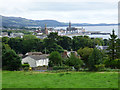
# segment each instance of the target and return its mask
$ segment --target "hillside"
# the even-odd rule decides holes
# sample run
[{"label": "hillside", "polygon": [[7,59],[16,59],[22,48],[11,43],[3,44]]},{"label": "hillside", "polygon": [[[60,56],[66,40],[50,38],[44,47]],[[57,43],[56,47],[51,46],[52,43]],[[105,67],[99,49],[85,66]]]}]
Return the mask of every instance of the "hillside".
[{"label": "hillside", "polygon": [[[20,27],[35,26],[39,26],[44,27],[46,23],[48,27],[53,27],[64,26],[68,26],[68,23],[65,23],[59,22],[55,20],[32,20],[24,18],[18,17],[10,17],[2,16],[0,15],[2,18],[2,26],[9,27]],[[72,23],[72,26],[103,26],[114,25],[118,25],[116,24],[104,24],[106,23],[96,24],[82,23]]]},{"label": "hillside", "polygon": [[46,23],[47,25],[48,26],[62,26],[63,24],[55,20],[32,20],[19,17],[8,17],[2,16],[2,24],[3,26],[12,27],[16,27],[29,26],[43,26],[41,27],[45,26]]}]

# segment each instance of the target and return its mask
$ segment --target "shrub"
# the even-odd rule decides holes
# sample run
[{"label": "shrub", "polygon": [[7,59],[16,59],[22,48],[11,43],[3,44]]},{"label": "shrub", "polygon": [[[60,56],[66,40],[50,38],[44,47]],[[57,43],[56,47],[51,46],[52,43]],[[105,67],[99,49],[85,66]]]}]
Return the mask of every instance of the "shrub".
[{"label": "shrub", "polygon": [[110,60],[109,59],[105,61],[105,66],[107,67],[116,68],[120,69],[120,59]]},{"label": "shrub", "polygon": [[29,69],[29,67],[24,67],[24,71],[28,71]]},{"label": "shrub", "polygon": [[22,64],[22,68],[29,67],[29,64]]},{"label": "shrub", "polygon": [[[88,61],[89,67],[88,65],[89,69],[90,70],[92,71],[97,70],[96,66],[95,65],[98,65],[104,63],[103,62],[102,52],[96,48],[94,48],[93,52],[91,54],[88,59]],[[98,67],[100,66],[97,66],[97,68]]]},{"label": "shrub", "polygon": [[53,70],[68,70],[72,68],[68,66],[67,66],[55,66],[54,65]]},{"label": "shrub", "polygon": [[7,50],[8,49],[2,51],[2,65],[3,69],[12,71],[17,70],[19,70],[21,66],[21,58],[17,55],[15,51],[11,49]]},{"label": "shrub", "polygon": [[49,57],[49,66],[53,66],[54,65],[55,66],[63,64],[62,63],[62,58],[59,52],[55,51],[51,53]]},{"label": "shrub", "polygon": [[93,48],[84,47],[86,48],[81,48],[77,51],[78,53],[81,57],[81,58],[84,62],[87,68],[88,64],[88,58],[93,51]]},{"label": "shrub", "polygon": [[96,71],[99,71],[105,69],[105,65],[103,64],[98,64],[100,65],[95,65],[96,69]]},{"label": "shrub", "polygon": [[66,60],[66,64],[69,66],[72,66],[73,67],[78,71],[83,64],[83,61],[79,58],[73,54],[71,54],[69,58]]},{"label": "shrub", "polygon": [[28,71],[29,69],[29,64],[22,64],[22,67],[24,71]]}]

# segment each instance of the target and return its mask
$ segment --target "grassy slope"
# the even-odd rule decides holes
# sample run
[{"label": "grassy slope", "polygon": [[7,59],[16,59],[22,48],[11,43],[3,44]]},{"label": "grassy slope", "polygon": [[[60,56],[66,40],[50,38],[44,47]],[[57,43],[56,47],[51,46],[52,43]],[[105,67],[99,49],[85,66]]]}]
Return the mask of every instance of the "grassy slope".
[{"label": "grassy slope", "polygon": [[3,71],[3,75],[2,80],[3,78],[2,87],[5,88],[118,88],[118,73],[112,72],[98,73],[100,72],[93,73],[95,72],[71,72],[67,74],[68,73],[44,73],[32,72],[28,72],[12,71],[14,72],[8,71]]},{"label": "grassy slope", "polygon": [[2,89],[2,70],[0,70],[0,90]]}]

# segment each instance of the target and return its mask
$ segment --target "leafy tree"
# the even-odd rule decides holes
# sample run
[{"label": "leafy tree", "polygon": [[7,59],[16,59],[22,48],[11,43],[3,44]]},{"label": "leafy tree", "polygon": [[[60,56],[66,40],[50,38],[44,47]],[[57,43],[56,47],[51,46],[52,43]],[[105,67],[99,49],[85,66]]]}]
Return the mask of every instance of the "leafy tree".
[{"label": "leafy tree", "polygon": [[10,37],[2,37],[2,43],[8,44],[9,38]]},{"label": "leafy tree", "polygon": [[89,55],[93,52],[93,48],[90,48],[86,47],[82,49],[81,47],[78,51],[77,50],[78,54],[82,57],[80,58],[84,61],[86,68],[88,65],[88,59]]},{"label": "leafy tree", "polygon": [[58,33],[51,32],[47,37],[52,40],[50,41],[56,43],[57,43],[58,37]]},{"label": "leafy tree", "polygon": [[88,38],[90,37],[82,36],[74,36],[72,40],[72,49],[76,51],[77,50],[80,48],[89,47],[93,47],[93,44],[92,39]]},{"label": "leafy tree", "polygon": [[28,39],[23,39],[22,44],[23,48],[22,46],[22,53],[24,54],[31,51],[42,51],[43,49],[43,43],[40,39],[34,38],[36,39],[30,39],[26,40]]},{"label": "leafy tree", "polygon": [[102,52],[96,48],[95,47],[92,53],[91,53],[88,59],[88,61],[89,67],[88,65],[89,69],[90,70],[96,70],[95,64],[96,65],[98,65],[103,63],[103,59]]},{"label": "leafy tree", "polygon": [[28,52],[33,51],[38,51],[42,52],[44,48],[43,43],[43,41],[42,40],[37,38],[32,35],[33,36],[33,38],[29,36],[32,36],[30,35],[28,35],[23,38],[22,39],[17,37],[15,38],[10,38],[10,40],[8,42],[9,46],[14,50],[15,50],[16,53],[20,53],[25,54]]},{"label": "leafy tree", "polygon": [[58,64],[58,66],[62,65],[62,58],[59,52],[55,51],[51,53],[49,57],[49,66],[53,67],[51,66],[57,66]]},{"label": "leafy tree", "polygon": [[94,39],[95,45],[104,45],[104,42],[102,38],[96,38]]},{"label": "leafy tree", "polygon": [[66,63],[68,66],[72,66],[78,71],[83,64],[82,60],[73,54],[69,55],[71,56],[66,60]]},{"label": "leafy tree", "polygon": [[72,42],[71,38],[66,36],[59,36],[58,39],[57,44],[61,46],[63,49],[67,50],[71,50]]},{"label": "leafy tree", "polygon": [[11,71],[15,70],[19,70],[19,69],[21,65],[21,58],[16,54],[14,50],[8,49],[10,50],[6,50],[6,51],[2,53],[2,65],[3,69],[7,70],[11,70]]},{"label": "leafy tree", "polygon": [[24,35],[23,38],[25,40],[35,39],[38,38],[34,35]]},{"label": "leafy tree", "polygon": [[108,46],[109,42],[110,41],[106,39],[102,40],[104,41],[104,46]]},{"label": "leafy tree", "polygon": [[45,38],[43,42],[44,44],[44,48],[46,48],[46,52],[49,53],[54,52],[52,51],[57,51],[61,53],[62,52],[64,51],[62,47],[59,45],[56,44],[58,43],[53,42],[51,39],[47,38],[46,39]]},{"label": "leafy tree", "polygon": [[9,39],[8,43],[11,48],[11,49],[15,50],[16,53],[22,53],[24,47],[23,47],[22,43],[23,39],[16,37],[18,38],[10,38],[10,41]]},{"label": "leafy tree", "polygon": [[107,50],[108,50],[108,53],[110,60],[114,60],[116,57],[116,41],[117,35],[115,35],[115,32],[113,28],[112,34],[109,36],[112,38],[109,38],[109,46]]}]

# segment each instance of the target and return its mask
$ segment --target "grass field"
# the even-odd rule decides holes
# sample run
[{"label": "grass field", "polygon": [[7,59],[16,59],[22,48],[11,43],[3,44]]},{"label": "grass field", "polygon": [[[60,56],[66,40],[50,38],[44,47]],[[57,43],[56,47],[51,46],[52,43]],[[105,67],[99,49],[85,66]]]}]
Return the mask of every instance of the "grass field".
[{"label": "grass field", "polygon": [[0,90],[2,89],[2,70],[0,70]]},{"label": "grass field", "polygon": [[5,88],[118,88],[118,73],[116,72],[73,72],[65,73],[67,72],[61,73],[55,73],[43,72],[45,73],[37,72],[30,72],[14,71],[3,71],[2,74],[2,87]]}]

